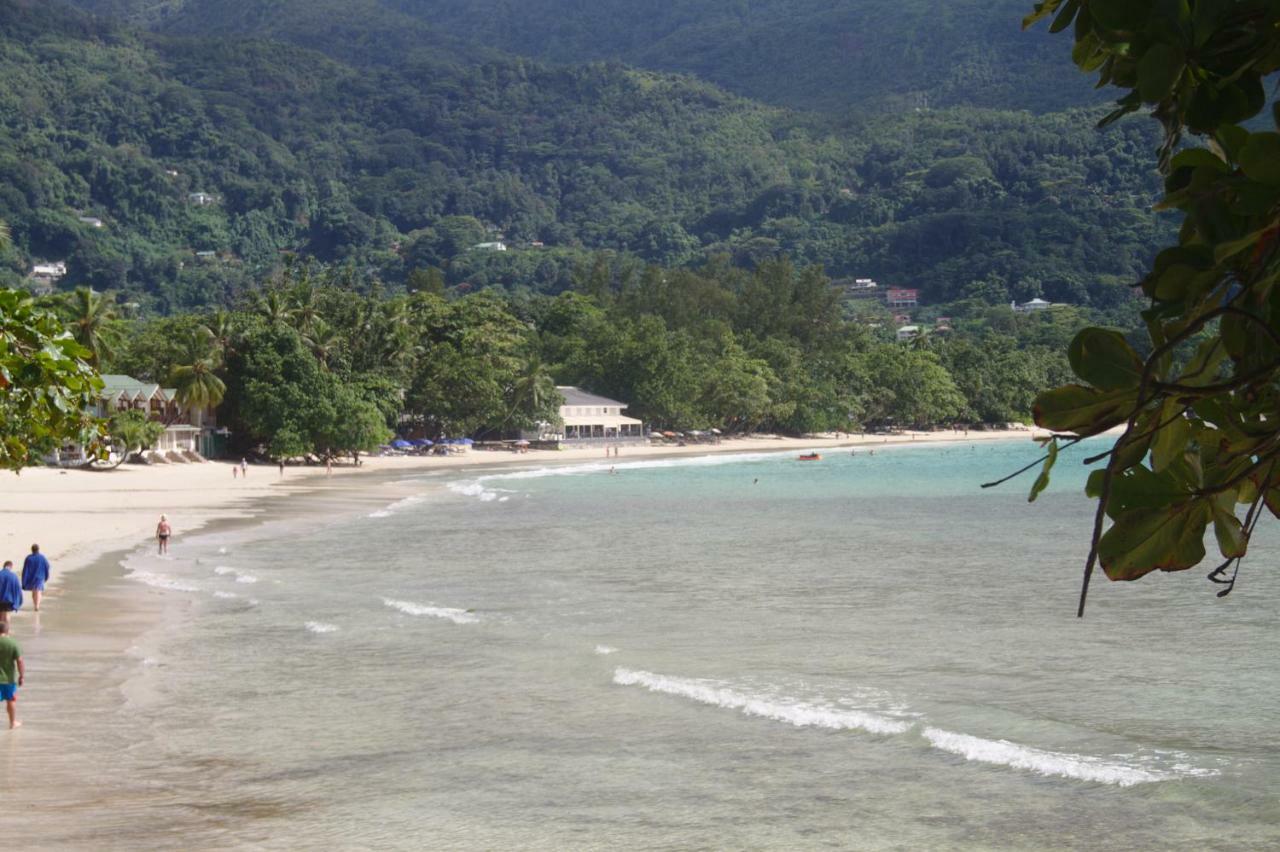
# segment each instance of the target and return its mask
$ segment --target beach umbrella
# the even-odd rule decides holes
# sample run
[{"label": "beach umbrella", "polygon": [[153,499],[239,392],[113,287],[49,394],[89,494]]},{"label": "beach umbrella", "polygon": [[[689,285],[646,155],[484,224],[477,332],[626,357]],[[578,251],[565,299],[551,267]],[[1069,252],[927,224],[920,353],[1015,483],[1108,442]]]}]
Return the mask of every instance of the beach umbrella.
[{"label": "beach umbrella", "polygon": [[528,446],[530,443],[530,441],[523,439],[515,441],[516,446]]},{"label": "beach umbrella", "polygon": [[404,449],[411,448],[414,446],[410,442],[402,439],[392,441],[390,447],[398,449]]},{"label": "beach umbrella", "polygon": [[650,431],[648,437],[652,439],[660,438],[664,437],[662,433],[657,431]]},{"label": "beach umbrella", "polygon": [[459,439],[458,443],[465,445],[474,445],[474,440],[470,438],[463,438]]},{"label": "beach umbrella", "polygon": [[710,432],[715,435],[720,435],[722,434],[721,430],[720,430],[716,428],[711,428]]},{"label": "beach umbrella", "polygon": [[414,439],[410,441],[414,446],[423,447],[429,447],[433,445],[433,442],[429,439]]},{"label": "beach umbrella", "polygon": [[661,436],[667,438],[672,438],[677,437],[677,433],[670,431],[662,431]]}]

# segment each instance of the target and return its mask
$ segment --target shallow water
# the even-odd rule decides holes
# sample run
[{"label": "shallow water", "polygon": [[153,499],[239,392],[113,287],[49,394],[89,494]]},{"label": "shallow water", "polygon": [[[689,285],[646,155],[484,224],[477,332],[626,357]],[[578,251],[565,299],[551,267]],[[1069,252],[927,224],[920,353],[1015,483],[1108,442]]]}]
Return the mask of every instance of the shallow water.
[{"label": "shallow water", "polygon": [[303,522],[184,542],[171,560],[131,557],[133,578],[194,600],[188,617],[144,642],[113,729],[120,773],[149,779],[155,791],[126,801],[117,816],[134,843],[273,847],[518,848],[1256,848],[1280,842],[1280,700],[1274,534],[1259,540],[1233,596],[1219,601],[1201,571],[1129,584],[1096,583],[1086,620],[1073,618],[1090,511],[1076,452],[1061,462],[1055,484],[1034,506],[1024,500],[1029,481],[986,492],[976,485],[1030,459],[1026,443],[827,451],[821,463],[799,463],[790,455],[640,461],[508,471],[456,479],[423,477],[413,497],[320,527]]}]

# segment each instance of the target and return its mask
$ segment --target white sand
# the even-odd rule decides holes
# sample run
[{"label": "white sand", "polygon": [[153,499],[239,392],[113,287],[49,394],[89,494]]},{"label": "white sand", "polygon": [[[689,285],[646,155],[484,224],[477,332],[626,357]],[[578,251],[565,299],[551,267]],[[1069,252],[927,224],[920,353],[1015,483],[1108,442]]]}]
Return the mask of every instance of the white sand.
[{"label": "white sand", "polygon": [[[39,543],[52,562],[51,598],[55,598],[59,575],[88,564],[106,553],[135,546],[153,537],[160,514],[166,514],[177,536],[197,529],[214,520],[247,517],[257,514],[273,500],[303,490],[329,485],[351,487],[364,475],[380,471],[412,472],[483,465],[605,460],[603,448],[525,452],[473,450],[454,456],[367,457],[358,469],[348,463],[335,466],[331,480],[320,467],[287,466],[283,478],[274,466],[250,465],[247,478],[232,477],[232,465],[225,462],[144,467],[128,465],[109,471],[29,469],[18,475],[0,474],[0,559],[12,559],[19,568],[32,543]],[[967,434],[948,431],[859,436],[831,435],[802,438],[755,437],[726,439],[715,445],[621,447],[619,459],[728,452],[792,451],[889,443],[1029,439],[1033,432],[1025,430],[973,431]]]}]

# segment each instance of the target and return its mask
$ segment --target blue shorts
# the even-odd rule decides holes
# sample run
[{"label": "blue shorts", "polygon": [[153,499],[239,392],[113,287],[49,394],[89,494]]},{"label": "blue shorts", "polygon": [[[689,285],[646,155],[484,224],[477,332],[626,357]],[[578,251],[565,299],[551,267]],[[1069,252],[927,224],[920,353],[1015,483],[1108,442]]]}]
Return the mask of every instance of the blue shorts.
[{"label": "blue shorts", "polygon": [[5,702],[16,700],[17,687],[17,683],[9,683],[5,684],[0,684],[0,700],[7,701]]}]

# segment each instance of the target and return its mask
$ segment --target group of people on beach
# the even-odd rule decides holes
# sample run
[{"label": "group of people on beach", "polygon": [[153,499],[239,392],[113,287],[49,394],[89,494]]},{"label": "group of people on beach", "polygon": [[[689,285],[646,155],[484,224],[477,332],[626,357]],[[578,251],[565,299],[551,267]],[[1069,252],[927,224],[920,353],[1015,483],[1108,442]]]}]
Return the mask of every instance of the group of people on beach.
[{"label": "group of people on beach", "polygon": [[0,699],[4,702],[10,730],[22,725],[16,715],[17,689],[25,684],[25,668],[21,648],[11,634],[11,615],[23,606],[25,592],[30,592],[34,610],[38,612],[45,585],[50,575],[50,565],[46,556],[40,552],[39,544],[33,544],[29,555],[25,558],[20,579],[13,569],[13,562],[7,559],[0,568]]}]

